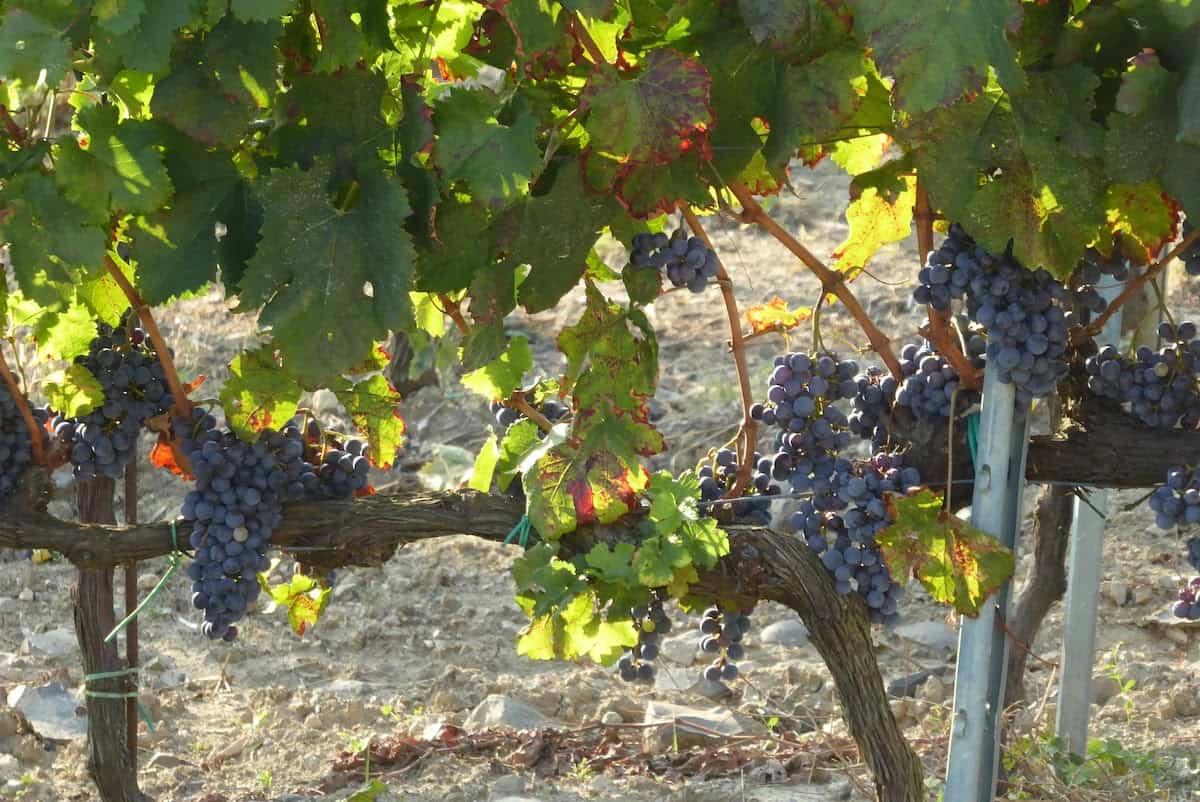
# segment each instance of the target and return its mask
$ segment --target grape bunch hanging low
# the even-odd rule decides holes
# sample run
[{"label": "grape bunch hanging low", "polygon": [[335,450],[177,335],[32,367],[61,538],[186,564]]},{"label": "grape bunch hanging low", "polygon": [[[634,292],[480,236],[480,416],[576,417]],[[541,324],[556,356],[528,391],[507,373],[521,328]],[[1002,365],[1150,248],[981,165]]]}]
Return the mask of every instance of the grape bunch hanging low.
[{"label": "grape bunch hanging low", "polygon": [[[1168,470],[1165,483],[1154,490],[1147,503],[1156,516],[1156,526],[1171,533],[1200,525],[1200,470],[1179,467]],[[1200,576],[1190,580],[1180,592],[1178,602],[1172,610],[1177,617],[1189,620],[1200,620]],[[1200,573],[1200,535],[1193,533],[1186,542],[1187,560],[1194,571]]]},{"label": "grape bunch hanging low", "polygon": [[80,418],[66,418],[60,414],[53,419],[54,432],[59,441],[69,446],[69,457],[76,478],[85,479],[97,476],[118,477],[135,455],[138,436],[145,421],[170,409],[173,400],[167,386],[164,370],[144,331],[133,324],[132,312],[127,310],[116,327],[101,322],[97,324],[97,335],[90,343],[88,352],[75,360],[94,375],[103,391],[104,403]]},{"label": "grape bunch hanging low", "polygon": [[1171,428],[1177,425],[1192,429],[1200,424],[1200,347],[1196,324],[1184,321],[1177,326],[1164,322],[1158,332],[1165,345],[1156,351],[1147,346],[1139,347],[1132,358],[1124,355],[1114,346],[1107,346],[1085,360],[1088,388],[1099,396],[1118,402],[1145,425],[1155,428]]},{"label": "grape bunch hanging low", "polygon": [[653,589],[648,605],[634,608],[630,613],[638,638],[637,644],[622,656],[618,662],[618,675],[625,681],[653,682],[656,672],[654,663],[660,652],[660,638],[671,631],[672,622],[664,607],[664,603],[668,596],[662,589]]},{"label": "grape bunch hanging low", "polygon": [[706,609],[701,620],[699,646],[702,653],[712,656],[711,662],[703,669],[702,678],[710,682],[736,679],[740,673],[735,661],[743,659],[745,654],[743,639],[753,625],[747,612],[714,605]]},{"label": "grape bunch hanging low", "polygon": [[[7,384],[0,382],[0,503],[14,493],[33,461],[32,450],[32,442],[27,424],[21,413],[16,400],[9,391]],[[49,416],[48,410],[35,408],[31,410],[39,427],[39,435],[45,440],[44,433],[41,428]]]},{"label": "grape bunch hanging low", "polygon": [[688,235],[685,229],[679,228],[669,236],[662,233],[639,233],[633,237],[630,262],[634,267],[663,270],[674,287],[686,287],[693,293],[702,292],[710,279],[715,278],[718,272],[717,256],[700,238]]},{"label": "grape bunch hanging low", "polygon": [[1108,282],[1115,284],[1123,283],[1129,277],[1129,267],[1118,249],[1114,248],[1112,254],[1105,256],[1093,248],[1089,248],[1077,267],[1071,282],[1073,300],[1077,311],[1099,314],[1107,308],[1107,302],[1099,291],[1099,287]]}]

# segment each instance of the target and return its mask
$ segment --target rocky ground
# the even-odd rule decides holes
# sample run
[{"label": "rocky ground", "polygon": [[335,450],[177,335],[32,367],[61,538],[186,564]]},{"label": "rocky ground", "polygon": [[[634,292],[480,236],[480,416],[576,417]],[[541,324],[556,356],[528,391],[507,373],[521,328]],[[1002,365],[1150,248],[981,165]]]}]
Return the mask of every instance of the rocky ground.
[{"label": "rocky ground", "polygon": [[[724,687],[700,683],[693,624],[677,612],[654,687],[623,684],[612,671],[589,665],[533,663],[515,654],[514,639],[523,622],[507,571],[519,549],[458,537],[408,546],[381,569],[340,570],[332,604],[318,626],[303,638],[290,633],[282,612],[263,607],[251,617],[235,645],[213,645],[200,636],[183,577],[175,577],[141,615],[145,705],[155,729],[141,728],[141,787],[158,800],[309,800],[316,799],[571,802],[577,800],[789,802],[869,798],[869,780],[842,725],[828,673],[796,617],[775,604],[758,607],[741,678]],[[1177,540],[1156,534],[1136,491],[1115,494],[1106,538],[1091,721],[1100,743],[1091,762],[1066,768],[1046,735],[1053,723],[1063,611],[1055,608],[1030,652],[1026,710],[1016,713],[1006,755],[1013,799],[1200,799],[1197,727],[1200,722],[1200,636],[1163,616],[1186,569]],[[96,800],[85,769],[80,662],[70,623],[70,566],[0,560],[0,800]],[[652,414],[672,446],[657,464],[678,471],[733,434],[738,406],[732,361],[720,357],[724,315],[716,294],[670,293],[652,311],[661,339],[662,380]],[[928,771],[931,800],[944,773],[956,636],[945,612],[915,587],[904,604],[904,624],[875,634],[881,671],[899,693],[912,675],[924,680],[892,704]],[[445,487],[460,481],[485,433],[488,411],[450,378],[405,402],[411,438],[404,462],[421,470],[376,476],[376,485]],[[202,397],[215,397],[228,359],[254,338],[253,320],[233,314],[218,293],[164,309],[161,320],[186,376],[209,373]],[[795,306],[812,302],[818,287],[778,244],[730,222],[713,228],[745,306],[779,295]],[[793,193],[779,200],[772,212],[817,253],[826,255],[843,239],[847,181],[825,166],[796,173]],[[889,247],[855,286],[873,317],[901,339],[913,331],[920,314],[910,303],[914,247]],[[552,335],[579,313],[579,297],[555,310],[514,322],[532,341],[547,376],[560,369]],[[140,512],[145,521],[172,515],[184,490],[172,478],[144,475]],[[822,321],[825,342],[846,352],[863,339],[836,308]],[[748,356],[760,384],[781,341],[761,337]],[[142,564],[139,588],[146,594],[167,567],[164,560]],[[1185,306],[1193,303],[1184,287],[1173,295]],[[312,405],[337,415],[320,395]],[[70,503],[59,501],[56,512],[70,517]],[[1018,571],[1027,575],[1032,557],[1024,555]]]}]

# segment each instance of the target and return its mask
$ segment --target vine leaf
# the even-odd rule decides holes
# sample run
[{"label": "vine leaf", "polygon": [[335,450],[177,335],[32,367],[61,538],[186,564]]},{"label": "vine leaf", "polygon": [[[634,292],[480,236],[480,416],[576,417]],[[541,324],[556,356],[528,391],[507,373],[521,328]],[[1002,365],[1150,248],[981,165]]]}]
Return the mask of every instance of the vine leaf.
[{"label": "vine leaf", "polygon": [[527,498],[527,512],[534,527],[544,539],[555,541],[584,523],[612,523],[635,507],[638,494],[645,488],[647,481],[646,470],[638,463],[629,461],[613,453],[590,446],[568,441],[553,447],[528,470],[523,482]]},{"label": "vine leaf", "polygon": [[580,108],[587,116],[584,125],[589,137],[589,148],[599,155],[622,164],[635,163],[664,163],[675,159],[694,132],[706,130],[714,121],[709,105],[711,78],[702,64],[672,49],[659,47],[647,55],[638,74],[629,79],[615,67],[605,64],[596,66],[580,99]]},{"label": "vine leaf", "polygon": [[48,308],[60,307],[68,298],[70,285],[82,280],[88,269],[101,263],[104,257],[106,237],[104,230],[89,223],[84,211],[61,195],[52,178],[39,172],[23,172],[7,179],[0,191],[0,241],[8,241],[12,268],[19,287],[28,298]]},{"label": "vine leaf", "polygon": [[378,373],[352,383],[345,379],[332,384],[331,388],[348,413],[357,430],[365,436],[368,446],[367,456],[372,465],[385,470],[392,467],[397,451],[403,443],[407,428],[400,411],[401,396],[382,374]]},{"label": "vine leaf", "polygon": [[488,211],[482,204],[464,198],[455,194],[441,202],[436,208],[436,236],[418,239],[417,288],[429,292],[452,292],[468,288],[475,276],[488,268],[491,263],[489,247],[479,241],[479,233],[489,227]]},{"label": "vine leaf", "polygon": [[82,365],[72,364],[45,377],[41,382],[42,390],[52,408],[67,417],[73,418],[85,416],[105,402],[105,393],[96,377]]},{"label": "vine leaf", "polygon": [[[377,2],[359,3],[346,0],[312,0],[312,8],[324,21],[320,55],[314,68],[322,72],[335,72],[341,69],[352,67],[361,60],[369,62],[378,53],[372,46],[364,28],[370,13],[369,8]],[[357,8],[361,5],[368,7],[363,10]]]},{"label": "vine leaf", "polygon": [[286,367],[305,388],[319,387],[359,363],[390,330],[405,328],[411,315],[409,292],[414,254],[409,236],[398,223],[411,211],[399,181],[367,169],[359,176],[357,202],[348,211],[335,207],[329,198],[330,164],[322,159],[309,171],[292,168],[277,169],[255,183],[256,194],[265,199],[262,239],[255,256],[250,260],[240,288],[241,310],[262,306],[259,323],[269,328]]},{"label": "vine leaf", "polygon": [[513,269],[522,264],[530,265],[529,274],[520,286],[518,299],[528,312],[533,313],[551,308],[578,283],[586,270],[588,256],[604,228],[617,212],[610,199],[591,195],[581,185],[583,181],[576,170],[560,170],[547,194],[531,196],[505,212],[493,226],[498,245],[507,257],[507,264]]},{"label": "vine leaf", "polygon": [[1138,263],[1149,263],[1174,236],[1178,217],[1177,210],[1156,180],[1135,185],[1113,184],[1108,189],[1105,202],[1109,225],[1114,233],[1121,233],[1121,249],[1127,256]]},{"label": "vine leaf", "polygon": [[496,468],[499,461],[499,442],[496,433],[492,430],[476,457],[467,484],[468,488],[484,493],[489,492],[496,477]]},{"label": "vine leaf", "polygon": [[86,149],[78,138],[68,135],[61,136],[55,148],[55,176],[64,194],[89,213],[92,219],[99,223],[106,222],[114,210],[130,213],[150,213],[162,206],[171,197],[172,187],[159,147],[161,143],[158,128],[151,122],[128,120],[119,122],[116,106],[91,105],[78,111],[75,118],[77,126],[87,132]]},{"label": "vine leaf", "polygon": [[101,72],[117,73],[112,89],[118,90],[122,82],[119,78],[130,79],[128,72],[118,74],[118,69],[133,70],[148,74],[140,79],[148,83],[152,75],[164,72],[169,65],[171,53],[178,30],[194,20],[194,4],[186,0],[153,0],[134,29],[118,34],[97,27],[92,30],[96,52],[96,62]]},{"label": "vine leaf", "polygon": [[877,535],[877,541],[883,550],[889,572],[900,581],[913,575],[935,600],[953,606],[958,613],[976,617],[987,598],[1012,576],[1014,568],[1014,554],[994,537],[971,526],[943,509],[941,496],[926,488],[905,497],[887,493],[888,514],[895,522]]},{"label": "vine leaf", "polygon": [[41,70],[45,69],[49,86],[56,86],[70,65],[70,45],[55,25],[27,11],[9,6],[0,25],[0,75],[32,87],[36,85]]},{"label": "vine leaf", "polygon": [[230,426],[242,441],[254,442],[256,433],[268,427],[280,428],[296,414],[303,390],[293,377],[281,367],[271,347],[264,346],[252,351],[245,351],[234,358],[229,366],[229,377],[220,390],[221,404]]},{"label": "vine leaf", "polygon": [[89,350],[91,342],[96,336],[96,322],[91,311],[85,305],[73,303],[64,310],[57,312],[50,312],[39,317],[34,326],[34,336],[39,345],[40,356],[69,362],[73,362],[76,356],[86,354]]},{"label": "vine leaf", "polygon": [[315,625],[327,607],[332,594],[332,588],[314,578],[300,573],[294,574],[288,582],[272,586],[266,573],[259,573],[258,578],[259,584],[268,594],[275,604],[286,607],[289,626],[298,635],[304,635],[310,626]]},{"label": "vine leaf", "polygon": [[[521,465],[533,455],[541,456],[537,449],[545,443],[539,436],[540,430],[532,420],[524,419],[517,422],[508,428],[500,442],[496,466],[496,478],[499,489],[505,492],[514,477],[521,473]],[[557,443],[566,438],[559,437]]]},{"label": "vine leaf", "polygon": [[753,334],[759,334],[769,331],[777,331],[784,332],[795,328],[812,317],[812,307],[800,307],[794,310],[789,308],[785,300],[777,296],[766,303],[748,307],[744,314]]},{"label": "vine leaf", "polygon": [[856,32],[861,40],[868,43],[882,71],[896,77],[895,93],[898,104],[907,111],[915,113],[950,104],[965,94],[982,88],[992,69],[1006,88],[1015,89],[1022,85],[1022,75],[1016,53],[1005,37],[1006,31],[1019,29],[1020,5],[1012,0],[978,0],[968,3],[939,0],[912,5],[886,0],[849,0]]},{"label": "vine leaf", "polygon": [[833,46],[850,43],[851,38],[850,17],[839,4],[821,0],[738,0],[737,5],[746,26],[758,44],[766,43],[769,47],[787,56],[790,63],[805,62],[828,51]]},{"label": "vine leaf", "polygon": [[127,33],[137,25],[139,20],[146,10],[145,0],[99,0],[94,5],[92,13],[99,26],[115,34]]},{"label": "vine leaf", "polygon": [[910,176],[903,179],[904,190],[888,196],[875,187],[867,187],[849,206],[846,215],[850,230],[847,239],[839,245],[832,255],[836,260],[835,269],[852,277],[858,274],[883,245],[903,240],[911,234],[916,191],[916,179]]},{"label": "vine leaf", "polygon": [[234,15],[245,21],[265,21],[277,18],[291,10],[293,4],[291,0],[232,0],[231,9]]},{"label": "vine leaf", "polygon": [[[689,565],[712,569],[719,559],[729,553],[729,537],[718,527],[716,519],[699,515],[697,503],[700,494],[698,478],[689,471],[676,479],[663,470],[652,476],[646,495],[652,504],[647,518],[657,536],[680,544],[687,550]],[[684,565],[674,565],[677,570]]]},{"label": "vine leaf", "polygon": [[489,400],[506,399],[516,390],[520,388],[524,376],[533,366],[532,351],[526,338],[518,336],[510,339],[503,353],[495,360],[489,364],[463,375],[461,381],[465,387]]},{"label": "vine leaf", "polygon": [[331,158],[338,167],[376,159],[378,150],[392,145],[395,132],[387,124],[381,109],[387,85],[383,76],[374,71],[349,70],[333,75],[318,73],[296,77],[288,93],[278,96],[275,106],[288,109],[288,124],[279,126],[274,135],[281,155],[285,160],[306,166],[319,158]]},{"label": "vine leaf", "polygon": [[502,125],[494,116],[499,99],[489,90],[473,90],[455,89],[434,106],[434,119],[439,135],[433,151],[433,161],[441,169],[446,186],[460,179],[470,186],[476,198],[493,207],[508,206],[527,193],[530,182],[541,166],[542,158],[535,140],[537,122],[528,112],[519,113],[510,125]]}]

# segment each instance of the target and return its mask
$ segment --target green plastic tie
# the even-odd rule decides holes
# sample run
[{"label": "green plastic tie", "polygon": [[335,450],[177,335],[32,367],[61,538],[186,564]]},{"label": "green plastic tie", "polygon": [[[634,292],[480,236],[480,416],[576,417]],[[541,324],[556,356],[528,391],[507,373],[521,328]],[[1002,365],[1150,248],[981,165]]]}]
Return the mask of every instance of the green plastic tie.
[{"label": "green plastic tie", "polygon": [[973,466],[978,470],[978,440],[980,425],[980,412],[973,412],[967,416],[966,420],[967,428],[967,439]]},{"label": "green plastic tie", "polygon": [[531,521],[527,515],[523,515],[519,521],[508,534],[504,541],[504,544],[510,544],[516,539],[519,545],[523,548],[528,549],[529,545],[528,543],[531,530]]},{"label": "green plastic tie", "polygon": [[173,551],[169,556],[170,565],[167,570],[156,585],[146,597],[138,604],[136,608],[117,624],[113,630],[105,637],[104,642],[108,643],[130,623],[134,620],[160,591],[180,565],[182,554],[178,546],[177,540],[176,521],[171,521],[171,532]]},{"label": "green plastic tie", "polygon": [[[121,692],[94,691],[85,689],[85,696],[104,699],[135,699],[140,716],[147,726],[150,732],[154,732],[156,728],[137,691]],[[85,684],[95,681],[139,674],[141,669],[137,666],[115,671],[91,673],[84,676]]]}]

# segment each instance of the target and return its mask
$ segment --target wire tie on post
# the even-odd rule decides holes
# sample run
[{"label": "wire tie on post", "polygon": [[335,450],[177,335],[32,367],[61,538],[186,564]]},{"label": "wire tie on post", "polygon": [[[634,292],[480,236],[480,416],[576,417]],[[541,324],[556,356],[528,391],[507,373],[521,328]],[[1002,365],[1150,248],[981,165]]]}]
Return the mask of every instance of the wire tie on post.
[{"label": "wire tie on post", "polygon": [[[140,715],[142,719],[146,724],[150,732],[154,732],[156,728],[137,691],[121,692],[94,691],[89,689],[85,689],[85,696],[103,699],[134,699]],[[141,670],[139,666],[120,670],[88,674],[84,676],[85,684],[95,681],[122,677],[139,674]]]},{"label": "wire tie on post", "polygon": [[508,534],[504,541],[504,544],[511,544],[515,538],[522,548],[528,549],[529,545],[528,543],[531,530],[531,521],[527,515],[523,515],[519,521]]}]

